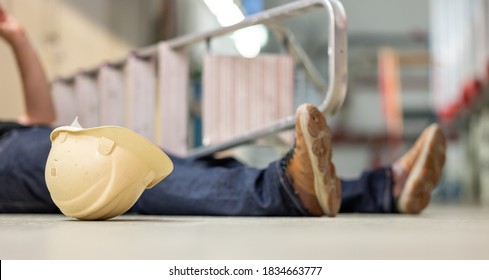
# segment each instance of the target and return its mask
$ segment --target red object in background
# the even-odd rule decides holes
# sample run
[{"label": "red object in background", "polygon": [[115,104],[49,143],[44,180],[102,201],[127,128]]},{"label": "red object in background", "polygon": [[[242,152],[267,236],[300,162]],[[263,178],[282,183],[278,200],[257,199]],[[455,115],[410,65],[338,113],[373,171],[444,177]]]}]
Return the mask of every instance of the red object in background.
[{"label": "red object in background", "polygon": [[482,85],[481,81],[477,79],[473,79],[465,84],[463,88],[462,95],[462,102],[465,108],[471,105],[480,95],[482,91]]},{"label": "red object in background", "polygon": [[[459,97],[457,101],[444,108],[438,112],[438,117],[443,121],[448,123],[453,121],[457,116],[461,112],[465,110],[470,110],[470,107],[481,97],[483,90],[483,83],[478,79],[473,79],[465,84]],[[489,63],[488,65],[488,72],[489,70]]]},{"label": "red object in background", "polygon": [[489,81],[489,60],[486,64],[486,81]]},{"label": "red object in background", "polygon": [[438,117],[444,122],[448,123],[452,122],[460,111],[462,110],[463,106],[463,105],[458,102],[455,102],[450,105],[442,109],[438,112]]}]

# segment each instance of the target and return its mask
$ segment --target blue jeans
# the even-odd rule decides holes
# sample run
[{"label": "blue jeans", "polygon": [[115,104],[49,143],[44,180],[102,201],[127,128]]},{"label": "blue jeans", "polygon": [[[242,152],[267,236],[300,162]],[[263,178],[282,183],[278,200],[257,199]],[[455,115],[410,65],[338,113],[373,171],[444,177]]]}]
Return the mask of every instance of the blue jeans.
[{"label": "blue jeans", "polygon": [[[265,169],[258,169],[246,166],[232,158],[216,159],[210,157],[193,160],[170,156],[175,166],[174,171],[165,179],[151,189],[145,191],[137,202],[128,212],[132,213],[158,215],[218,215],[253,216],[306,216],[310,214],[294,192],[286,172],[284,159],[273,162]],[[49,136],[52,129],[45,127],[28,128],[12,130],[0,140],[0,213],[60,213],[51,199],[44,180],[44,168],[51,144]],[[393,185],[390,167],[364,172],[357,180],[342,180],[342,206],[340,212],[388,213],[396,212],[395,205],[391,192]]]}]

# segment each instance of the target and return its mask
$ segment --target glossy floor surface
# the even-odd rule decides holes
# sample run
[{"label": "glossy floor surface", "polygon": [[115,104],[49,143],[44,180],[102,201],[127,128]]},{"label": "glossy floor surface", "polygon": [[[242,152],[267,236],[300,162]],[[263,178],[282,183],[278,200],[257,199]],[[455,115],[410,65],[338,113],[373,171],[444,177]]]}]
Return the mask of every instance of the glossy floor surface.
[{"label": "glossy floor surface", "polygon": [[107,221],[88,222],[75,220],[61,215],[14,215],[0,214],[0,259],[489,259],[489,208],[446,206],[433,206],[419,216],[393,215],[341,214],[335,218],[278,218],[161,216],[123,216]]}]

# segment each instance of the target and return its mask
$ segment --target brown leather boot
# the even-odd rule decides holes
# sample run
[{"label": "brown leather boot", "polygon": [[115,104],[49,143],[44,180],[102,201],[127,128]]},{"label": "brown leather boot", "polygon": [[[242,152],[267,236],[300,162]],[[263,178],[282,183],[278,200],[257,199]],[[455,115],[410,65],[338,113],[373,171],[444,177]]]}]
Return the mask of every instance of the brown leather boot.
[{"label": "brown leather boot", "polygon": [[335,167],[332,161],[332,135],[324,117],[316,107],[310,104],[303,104],[297,109],[296,118],[296,142],[292,156],[287,166],[287,170],[289,174],[296,193],[310,213],[316,216],[326,215],[333,217],[339,212],[341,201],[341,187],[339,179],[336,175]]},{"label": "brown leather boot", "polygon": [[429,203],[431,197],[431,193],[438,183],[442,173],[445,161],[446,145],[446,139],[438,124],[433,124],[425,129],[412,148],[402,157],[393,164],[395,182],[394,193],[394,197],[398,198],[397,205],[398,210],[402,213],[416,214],[421,212]]}]

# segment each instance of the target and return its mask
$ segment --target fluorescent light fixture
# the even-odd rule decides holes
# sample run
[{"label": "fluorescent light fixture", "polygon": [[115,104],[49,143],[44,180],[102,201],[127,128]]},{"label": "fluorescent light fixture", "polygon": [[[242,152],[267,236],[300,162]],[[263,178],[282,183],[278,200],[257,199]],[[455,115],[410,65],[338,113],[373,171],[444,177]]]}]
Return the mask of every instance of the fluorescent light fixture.
[{"label": "fluorescent light fixture", "polygon": [[255,57],[260,53],[261,49],[266,43],[268,40],[268,34],[266,28],[262,25],[257,25],[249,27],[237,31],[233,33],[232,37],[235,43],[236,47],[238,51],[242,56],[250,58]]},{"label": "fluorescent light fixture", "polygon": [[[268,34],[266,28],[262,25],[257,25],[239,30],[233,33],[232,38],[239,53],[245,57],[255,57],[259,54],[261,49],[268,41]],[[216,17],[221,26],[229,26],[237,23],[243,20],[245,17],[243,13],[233,0],[203,0],[209,9]]]},{"label": "fluorescent light fixture", "polygon": [[229,26],[242,21],[245,17],[239,7],[231,0],[204,0],[205,3],[211,11],[216,17],[219,23],[223,26]]}]

